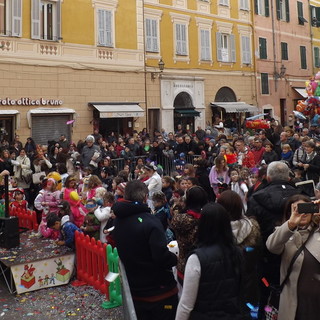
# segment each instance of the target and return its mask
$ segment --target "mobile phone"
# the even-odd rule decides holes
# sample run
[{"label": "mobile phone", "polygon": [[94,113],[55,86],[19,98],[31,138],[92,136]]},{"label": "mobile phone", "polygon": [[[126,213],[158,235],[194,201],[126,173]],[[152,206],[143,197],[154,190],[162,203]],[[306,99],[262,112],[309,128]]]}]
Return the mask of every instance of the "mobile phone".
[{"label": "mobile phone", "polygon": [[298,213],[301,214],[309,214],[318,213],[319,211],[319,205],[312,202],[307,202],[309,203],[298,203]]}]

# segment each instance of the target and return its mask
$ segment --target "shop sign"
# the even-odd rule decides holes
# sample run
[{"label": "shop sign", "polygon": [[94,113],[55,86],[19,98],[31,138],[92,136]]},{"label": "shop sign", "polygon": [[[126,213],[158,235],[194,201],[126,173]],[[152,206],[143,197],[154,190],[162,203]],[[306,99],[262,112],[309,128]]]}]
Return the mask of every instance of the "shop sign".
[{"label": "shop sign", "polygon": [[63,101],[58,99],[43,99],[45,98],[34,99],[23,97],[19,99],[12,99],[7,97],[7,98],[2,99],[1,97],[0,100],[0,106],[17,106],[15,105],[22,106],[61,106],[63,103]]},{"label": "shop sign", "polygon": [[142,117],[144,116],[144,112],[141,112],[137,111],[135,112],[100,112],[100,118],[119,118],[136,117]]}]

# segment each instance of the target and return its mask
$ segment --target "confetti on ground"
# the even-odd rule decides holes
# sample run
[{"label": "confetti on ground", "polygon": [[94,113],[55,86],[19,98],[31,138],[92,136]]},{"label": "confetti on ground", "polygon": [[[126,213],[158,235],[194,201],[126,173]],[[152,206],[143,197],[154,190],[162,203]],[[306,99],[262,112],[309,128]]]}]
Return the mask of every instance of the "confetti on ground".
[{"label": "confetti on ground", "polygon": [[105,301],[106,296],[101,294],[92,287],[86,286],[75,287],[70,284],[63,286],[49,288],[18,295],[11,295],[6,288],[4,283],[0,280],[0,320],[7,320],[17,319],[22,320],[26,319],[39,320],[47,319],[58,320],[98,320],[102,319],[115,320],[119,320],[123,319],[122,307],[111,309],[102,309],[101,304]]}]

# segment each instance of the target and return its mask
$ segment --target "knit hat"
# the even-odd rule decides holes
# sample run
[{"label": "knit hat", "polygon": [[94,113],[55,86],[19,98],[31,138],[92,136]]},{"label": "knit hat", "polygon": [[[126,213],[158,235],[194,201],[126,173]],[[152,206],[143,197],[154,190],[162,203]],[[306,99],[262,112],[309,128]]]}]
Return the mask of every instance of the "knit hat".
[{"label": "knit hat", "polygon": [[122,193],[124,193],[126,185],[126,184],[127,183],[123,182],[121,183],[117,186],[117,190],[118,190]]}]

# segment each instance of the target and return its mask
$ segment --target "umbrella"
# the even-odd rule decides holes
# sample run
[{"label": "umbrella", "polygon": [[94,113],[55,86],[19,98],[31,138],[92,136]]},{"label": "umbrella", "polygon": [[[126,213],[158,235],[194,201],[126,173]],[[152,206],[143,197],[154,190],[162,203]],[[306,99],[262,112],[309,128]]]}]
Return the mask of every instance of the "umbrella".
[{"label": "umbrella", "polygon": [[296,117],[302,120],[306,120],[306,118],[302,113],[295,110],[293,112],[295,116]]},{"label": "umbrella", "polygon": [[246,118],[246,120],[256,120],[263,116],[267,115],[269,113],[264,113],[256,115]]}]

